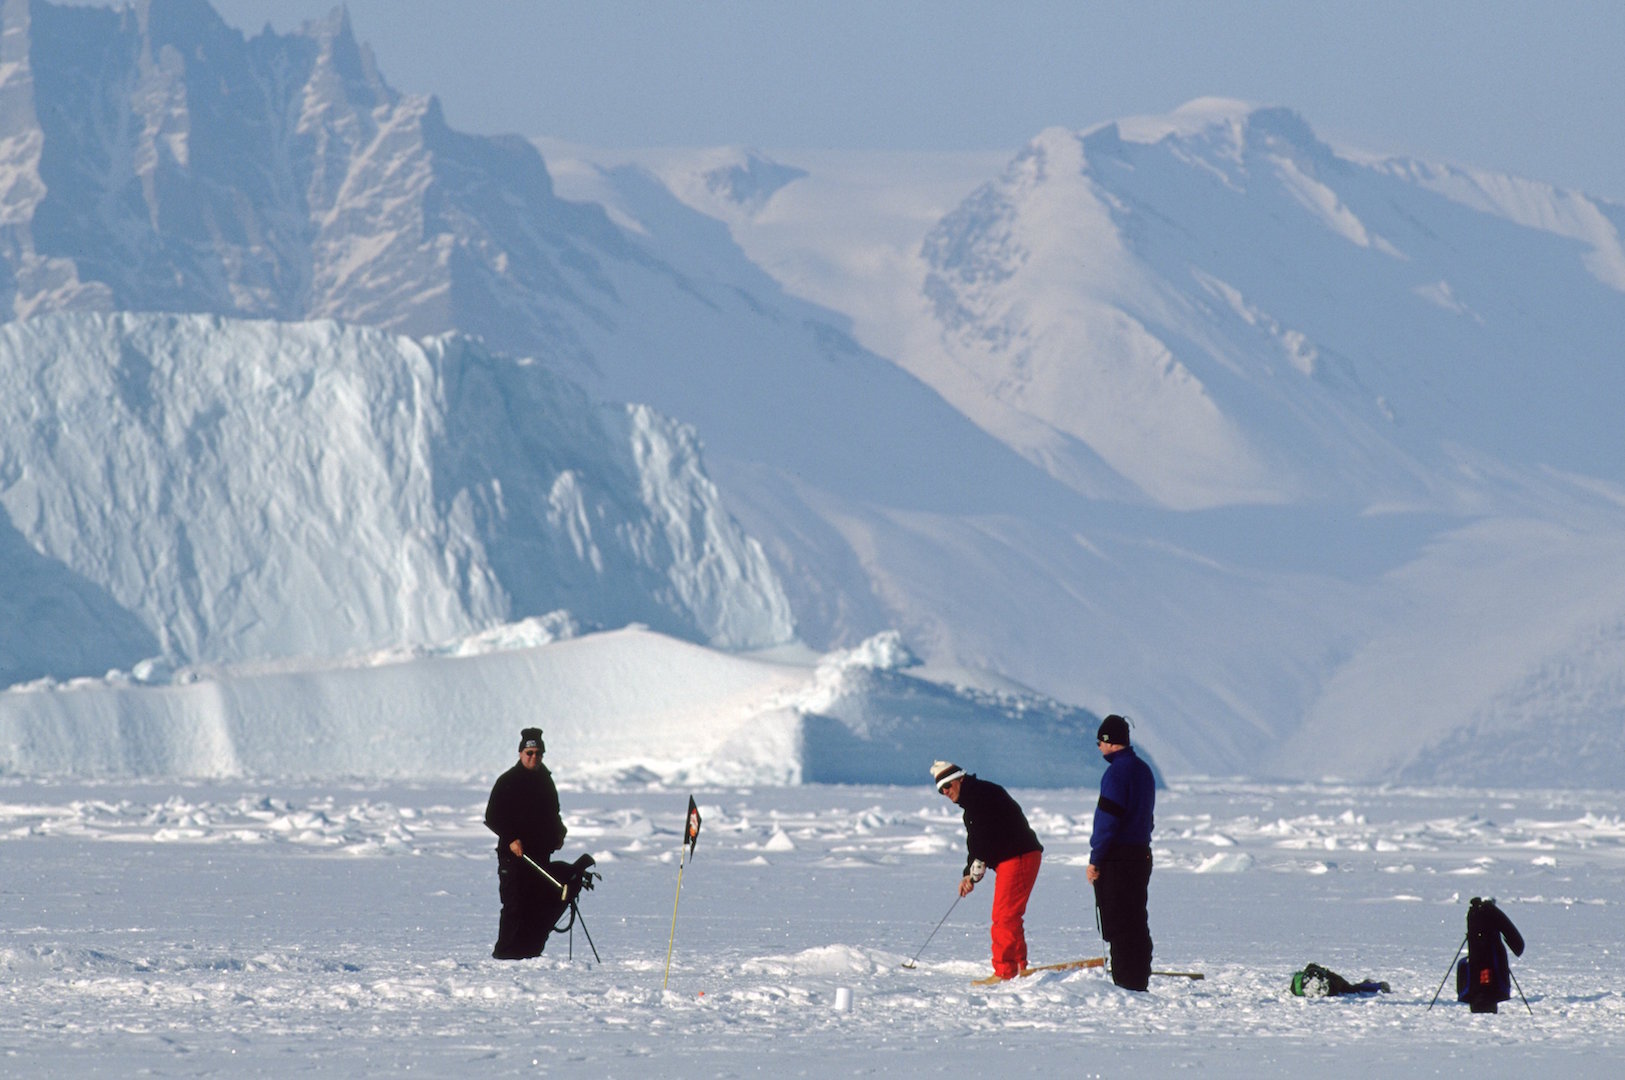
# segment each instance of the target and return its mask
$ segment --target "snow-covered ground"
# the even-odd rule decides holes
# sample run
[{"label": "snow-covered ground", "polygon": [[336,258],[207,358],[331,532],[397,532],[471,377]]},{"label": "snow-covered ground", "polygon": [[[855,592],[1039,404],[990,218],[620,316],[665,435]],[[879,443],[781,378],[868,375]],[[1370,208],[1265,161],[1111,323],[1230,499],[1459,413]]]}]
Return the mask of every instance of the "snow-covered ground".
[{"label": "snow-covered ground", "polygon": [[[1160,794],[1152,901],[1157,968],[1203,972],[1204,981],[1159,977],[1146,997],[1118,991],[1100,970],[1047,974],[988,989],[970,983],[986,971],[988,888],[957,904],[912,971],[902,967],[953,903],[963,835],[956,810],[926,787],[717,788],[695,792],[706,819],[695,857],[685,869],[669,986],[662,991],[686,790],[654,786],[563,790],[571,854],[592,852],[604,878],[581,906],[601,964],[579,929],[534,962],[488,960],[497,912],[491,839],[480,824],[485,784],[306,786],[260,781],[87,783],[0,781],[0,1073],[7,1075],[438,1075],[679,1076],[919,1074],[1111,1075],[1522,1075],[1556,1066],[1564,1076],[1615,1076],[1625,1045],[1625,996],[1616,979],[1625,884],[1625,795],[1182,782]],[[1020,788],[1020,776],[990,776],[1012,785],[1047,847],[1027,923],[1035,962],[1101,954],[1083,874],[1093,790]],[[1462,937],[1467,898],[1495,895],[1530,943],[1513,968],[1533,1014],[1515,998],[1497,1016],[1473,1016],[1447,992],[1427,1009]],[[1393,984],[1393,994],[1364,1000],[1294,999],[1286,990],[1291,971],[1310,961]]]}]

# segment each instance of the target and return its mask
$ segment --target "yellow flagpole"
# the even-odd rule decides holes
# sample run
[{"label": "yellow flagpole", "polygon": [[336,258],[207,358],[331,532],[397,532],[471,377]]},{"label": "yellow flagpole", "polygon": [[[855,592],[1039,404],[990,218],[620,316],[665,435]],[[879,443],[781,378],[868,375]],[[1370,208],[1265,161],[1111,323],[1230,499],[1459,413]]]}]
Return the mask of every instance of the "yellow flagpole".
[{"label": "yellow flagpole", "polygon": [[668,954],[662,986],[664,992],[669,980],[669,974],[674,944],[678,905],[680,898],[682,876],[687,846],[685,838],[683,852],[680,856],[679,874],[674,902],[670,940],[668,946]]}]

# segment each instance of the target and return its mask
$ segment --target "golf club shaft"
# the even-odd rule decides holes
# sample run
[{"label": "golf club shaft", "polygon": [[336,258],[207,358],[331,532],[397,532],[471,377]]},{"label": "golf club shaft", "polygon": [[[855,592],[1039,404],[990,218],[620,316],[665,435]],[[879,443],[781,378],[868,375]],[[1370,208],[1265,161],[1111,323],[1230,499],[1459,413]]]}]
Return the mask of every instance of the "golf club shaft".
[{"label": "golf club shaft", "polygon": [[905,966],[913,967],[922,953],[936,933],[952,913],[962,896],[957,896],[946,913],[934,928],[916,953]]}]

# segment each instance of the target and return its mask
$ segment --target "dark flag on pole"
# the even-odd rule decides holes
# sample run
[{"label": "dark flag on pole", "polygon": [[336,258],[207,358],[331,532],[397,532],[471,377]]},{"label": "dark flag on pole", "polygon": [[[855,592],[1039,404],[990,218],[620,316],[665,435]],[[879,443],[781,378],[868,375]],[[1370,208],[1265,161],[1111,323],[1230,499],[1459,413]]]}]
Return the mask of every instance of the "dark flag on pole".
[{"label": "dark flag on pole", "polygon": [[662,986],[663,992],[668,982],[674,945],[678,903],[680,899],[683,870],[686,861],[692,857],[701,826],[701,816],[692,794],[688,802],[687,814],[680,853],[677,891],[674,900],[671,936],[668,946],[668,954]]},{"label": "dark flag on pole", "polygon": [[701,816],[692,794],[689,799],[684,839],[684,845],[688,850],[689,858],[692,858],[701,826]]}]

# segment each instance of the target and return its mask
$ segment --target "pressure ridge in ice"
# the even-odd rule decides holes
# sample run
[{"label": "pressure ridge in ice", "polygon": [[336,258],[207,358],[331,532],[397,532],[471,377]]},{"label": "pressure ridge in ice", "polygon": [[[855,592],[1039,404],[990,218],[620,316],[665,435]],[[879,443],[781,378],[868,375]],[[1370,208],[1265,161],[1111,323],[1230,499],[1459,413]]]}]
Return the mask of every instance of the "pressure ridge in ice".
[{"label": "pressure ridge in ice", "polygon": [[568,617],[560,615],[430,649],[376,654],[302,668],[294,664],[122,673],[61,683],[45,679],[0,693],[0,773],[40,776],[464,778],[489,774],[508,763],[521,725],[543,726],[551,766],[569,782],[846,783],[924,784],[929,761],[946,756],[1029,787],[1092,784],[1101,767],[1092,742],[1096,716],[1009,686],[985,689],[927,678],[893,632],[850,650],[819,657],[727,654],[639,627],[575,637]]}]

